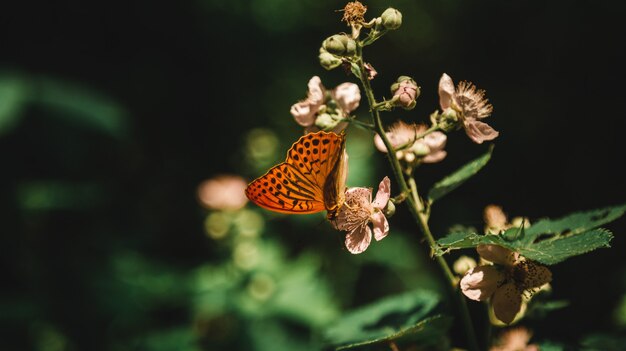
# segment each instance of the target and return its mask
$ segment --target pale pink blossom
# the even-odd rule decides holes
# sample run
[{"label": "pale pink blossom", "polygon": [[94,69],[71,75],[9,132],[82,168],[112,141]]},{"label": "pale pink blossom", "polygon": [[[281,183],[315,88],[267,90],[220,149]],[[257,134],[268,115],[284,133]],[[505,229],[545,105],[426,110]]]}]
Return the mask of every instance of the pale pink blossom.
[{"label": "pale pink blossom", "polygon": [[209,209],[226,210],[238,210],[245,206],[248,200],[245,194],[245,189],[247,185],[242,177],[231,175],[221,175],[204,181],[198,186],[197,195],[200,203],[205,207]]},{"label": "pale pink blossom", "polygon": [[[447,137],[443,132],[436,131],[427,135],[422,139],[420,139],[416,142],[423,142],[428,146],[429,152],[422,160],[422,162],[427,163],[436,163],[442,161],[446,157],[447,153],[444,149],[447,141]],[[426,129],[426,126],[422,126],[422,131],[417,131],[422,134]]]},{"label": "pale pink blossom", "polygon": [[490,299],[494,313],[497,319],[507,324],[511,323],[521,308],[523,294],[527,291],[534,291],[552,280],[552,276],[547,267],[526,259],[515,252],[497,245],[479,245],[476,250],[484,260],[492,262],[494,265],[480,265],[467,272],[460,282],[461,291],[470,299],[478,301],[483,301]]},{"label": "pale pink blossom", "polygon": [[441,109],[445,111],[449,108],[456,110],[459,114],[467,135],[476,143],[480,144],[486,141],[492,140],[498,137],[499,133],[487,124],[479,120],[492,115],[493,107],[484,96],[484,91],[476,88],[472,83],[466,82],[462,82],[455,88],[452,80],[448,75],[444,73],[440,80],[438,89]]},{"label": "pale pink blossom", "polygon": [[372,201],[372,189],[360,187],[350,188],[345,192],[345,202],[338,212],[337,216],[332,223],[336,229],[347,232],[345,243],[348,250],[353,254],[361,253],[366,250],[371,241],[372,235],[372,229],[369,224],[372,223],[374,238],[378,241],[386,237],[389,231],[389,225],[385,216],[382,211],[386,207],[390,197],[390,180],[386,176],[380,183],[374,201]]},{"label": "pale pink blossom", "polygon": [[[290,111],[296,122],[305,128],[305,132],[314,132],[320,130],[320,126],[338,133],[345,129],[348,123],[342,120],[350,115],[359,105],[361,97],[359,87],[353,83],[342,83],[328,93],[318,76],[313,76],[308,83],[308,89],[307,98],[292,105]],[[334,104],[329,102],[334,101]]]},{"label": "pale pink blossom", "polygon": [[[386,134],[389,141],[394,148],[403,148],[395,153],[399,159],[411,162],[417,159],[424,163],[434,163],[439,162],[445,158],[447,154],[444,148],[448,137],[442,132],[433,132],[420,139],[416,139],[418,135],[423,134],[427,129],[426,125],[407,124],[401,121],[398,121],[390,126],[389,130]],[[379,151],[387,153],[387,149],[381,137],[377,134],[374,138],[374,144]]]},{"label": "pale pink blossom", "polygon": [[317,76],[313,76],[308,83],[308,91],[307,98],[291,106],[291,111],[290,111],[297,123],[305,127],[309,127],[313,125],[315,121],[315,115],[323,105],[325,94],[325,89],[321,82],[321,79]]},{"label": "pale pink blossom", "polygon": [[347,82],[339,85],[332,91],[332,98],[336,101],[338,105],[342,110],[348,114],[358,108],[360,101],[361,97],[360,92],[358,85],[351,83]]}]

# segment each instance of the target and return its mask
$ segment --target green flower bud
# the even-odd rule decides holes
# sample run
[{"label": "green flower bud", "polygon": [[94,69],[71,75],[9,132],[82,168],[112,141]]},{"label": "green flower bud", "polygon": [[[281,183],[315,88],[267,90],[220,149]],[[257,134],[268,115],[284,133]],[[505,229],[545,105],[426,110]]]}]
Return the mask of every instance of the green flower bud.
[{"label": "green flower bud", "polygon": [[346,36],[344,36],[348,39],[346,43],[346,56],[354,56],[356,53],[356,41]]},{"label": "green flower bud", "polygon": [[451,108],[448,108],[441,113],[441,114],[437,116],[437,123],[440,128],[444,131],[448,132],[454,130],[461,126],[457,111]]},{"label": "green flower bud", "polygon": [[338,56],[353,56],[356,52],[356,42],[351,38],[344,34],[336,34],[326,39],[322,44],[322,48],[331,54]]},{"label": "green flower bud", "polygon": [[477,266],[477,263],[473,258],[463,255],[456,260],[453,265],[453,271],[459,275],[463,275],[468,271],[473,268]]},{"label": "green flower bud", "polygon": [[431,152],[430,147],[420,140],[420,141],[415,142],[411,148],[410,149],[415,155],[419,157],[423,157],[427,155]]},{"label": "green flower bud", "polygon": [[320,53],[319,58],[320,63],[322,67],[328,70],[334,69],[342,64],[342,60],[324,50],[324,51]]},{"label": "green flower bud", "polygon": [[315,125],[319,128],[323,130],[331,130],[336,127],[339,122],[340,122],[339,119],[335,118],[331,115],[327,113],[322,113],[317,116],[317,117],[315,121]]},{"label": "green flower bud", "polygon": [[397,29],[401,26],[402,22],[402,14],[397,10],[393,8],[387,8],[381,16],[382,24],[385,28],[389,30],[393,30]]},{"label": "green flower bud", "polygon": [[394,215],[396,210],[395,204],[391,201],[388,201],[386,206],[383,210],[383,214],[388,218]]}]

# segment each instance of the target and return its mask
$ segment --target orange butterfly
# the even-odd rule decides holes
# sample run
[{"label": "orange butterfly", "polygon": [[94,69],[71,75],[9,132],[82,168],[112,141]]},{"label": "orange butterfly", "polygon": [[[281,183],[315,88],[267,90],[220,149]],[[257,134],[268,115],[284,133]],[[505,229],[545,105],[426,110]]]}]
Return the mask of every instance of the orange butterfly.
[{"label": "orange butterfly", "polygon": [[245,192],[247,197],[256,204],[271,211],[292,214],[307,214],[328,210],[328,219],[334,219],[339,209],[343,204],[345,199],[345,182],[347,175],[347,155],[345,151],[345,135],[328,132],[320,131],[302,136],[289,150],[285,162],[273,167],[264,175],[251,182],[247,187]]}]

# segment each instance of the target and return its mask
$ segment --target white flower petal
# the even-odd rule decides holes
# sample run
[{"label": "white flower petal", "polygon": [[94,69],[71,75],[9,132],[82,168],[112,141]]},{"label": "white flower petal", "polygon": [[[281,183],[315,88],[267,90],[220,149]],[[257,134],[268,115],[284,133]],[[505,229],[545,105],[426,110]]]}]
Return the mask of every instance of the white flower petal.
[{"label": "white flower petal", "polygon": [[493,266],[489,265],[490,266],[479,266],[473,268],[467,272],[460,282],[460,288],[464,295],[473,300],[479,301],[483,301],[491,297],[495,290],[497,289],[498,283],[503,277],[499,270]]},{"label": "white flower petal", "polygon": [[356,109],[359,105],[361,97],[360,92],[358,85],[351,83],[342,83],[333,90],[332,94],[334,99],[342,110],[346,112],[347,114]]},{"label": "white flower petal", "polygon": [[[382,152],[386,153],[387,151],[387,149],[381,137],[377,134],[374,137],[374,144],[377,149]],[[386,133],[388,137],[389,139],[389,133]]]},{"label": "white flower petal", "polygon": [[387,220],[383,213],[379,211],[377,211],[370,217],[373,224],[374,237],[376,241],[380,241],[388,235],[389,229],[389,225]]},{"label": "white flower petal", "polygon": [[322,104],[324,101],[325,89],[321,82],[321,79],[317,76],[313,76],[308,83],[308,95],[307,99],[313,104],[318,105]]},{"label": "white flower petal", "polygon": [[476,120],[466,120],[464,124],[465,129],[468,136],[477,144],[481,144],[485,141],[493,140],[499,136],[499,132],[495,130],[487,124]]},{"label": "white flower petal", "polygon": [[492,300],[493,310],[496,318],[509,325],[515,318],[515,317],[521,308],[522,299],[521,292],[516,288],[515,284],[511,282],[503,285],[494,292]]},{"label": "white flower petal", "polygon": [[447,156],[447,152],[442,150],[431,153],[422,159],[423,164],[424,163],[436,163],[441,161]]},{"label": "white flower petal", "polygon": [[380,183],[374,202],[372,202],[372,206],[381,210],[385,208],[390,198],[390,180],[386,175]]},{"label": "white flower petal", "polygon": [[346,190],[345,197],[345,203],[351,205],[349,206],[353,206],[364,205],[366,202],[369,206],[371,200],[372,192],[371,188],[357,187],[351,187]]},{"label": "white flower petal", "polygon": [[314,125],[315,119],[315,114],[317,111],[317,107],[313,106],[308,100],[304,100],[295,104],[291,107],[290,111],[296,122],[300,125],[304,127],[310,127]]},{"label": "white flower petal", "polygon": [[424,137],[424,141],[432,151],[437,151],[442,150],[445,146],[447,140],[447,136],[444,133],[436,131],[431,133]]},{"label": "white flower petal", "polygon": [[451,106],[452,102],[453,102],[455,93],[455,89],[454,84],[450,76],[444,73],[440,79],[438,88],[440,105],[442,110],[444,110]]},{"label": "white flower petal", "polygon": [[371,230],[366,222],[365,224],[356,228],[348,233],[346,237],[345,244],[347,249],[353,254],[357,254],[361,253],[366,250],[370,243],[372,235]]},{"label": "white flower petal", "polygon": [[516,262],[519,257],[519,254],[501,246],[497,245],[479,245],[476,249],[480,256],[484,259],[491,262],[502,265],[511,266]]}]

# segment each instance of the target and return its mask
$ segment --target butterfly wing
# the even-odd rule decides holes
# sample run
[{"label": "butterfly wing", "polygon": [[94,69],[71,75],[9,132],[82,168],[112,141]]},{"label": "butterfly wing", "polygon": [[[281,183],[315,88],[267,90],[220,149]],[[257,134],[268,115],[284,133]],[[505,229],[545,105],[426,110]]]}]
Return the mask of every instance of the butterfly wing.
[{"label": "butterfly wing", "polygon": [[277,212],[293,214],[303,214],[319,212],[325,210],[333,210],[338,206],[335,202],[339,195],[328,195],[332,188],[338,188],[334,184],[341,180],[340,172],[343,168],[345,141],[344,135],[320,131],[315,133],[310,133],[300,138],[290,149],[284,162],[270,169],[266,174],[249,184],[246,190],[246,195],[251,201],[264,208]]}]

